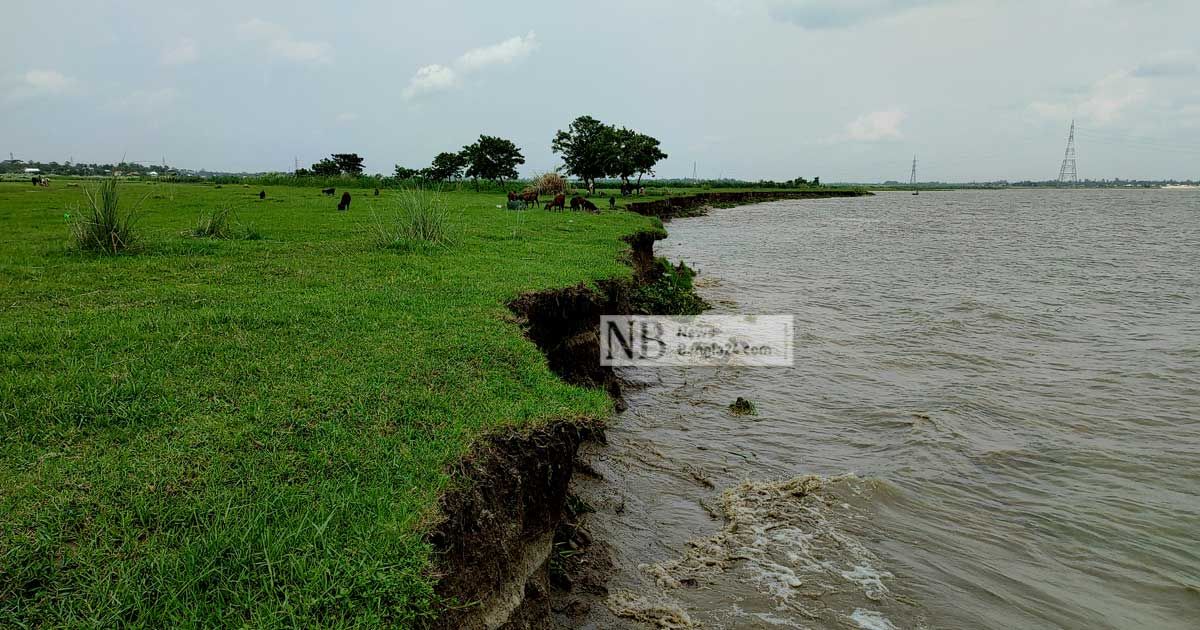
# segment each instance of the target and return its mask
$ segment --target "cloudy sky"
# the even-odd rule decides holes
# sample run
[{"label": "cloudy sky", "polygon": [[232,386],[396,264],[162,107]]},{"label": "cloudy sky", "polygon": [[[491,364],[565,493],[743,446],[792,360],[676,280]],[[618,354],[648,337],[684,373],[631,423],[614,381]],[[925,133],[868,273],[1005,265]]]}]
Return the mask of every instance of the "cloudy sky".
[{"label": "cloudy sky", "polygon": [[24,159],[94,161],[135,160],[217,170],[290,170],[296,157],[306,165],[331,152],[359,152],[372,172],[390,172],[394,164],[422,167],[439,151],[457,149],[483,132],[513,139],[527,155],[526,173],[553,169],[560,163],[548,148],[554,133],[582,113],[656,135],[670,155],[658,175],[707,177],[776,178],[819,175],[828,181],[907,180],[912,155],[919,154],[922,178],[955,181],[1056,177],[1070,119],[1077,119],[1080,177],[1200,177],[1200,2],[1189,0],[614,0],[607,2],[322,1],[232,2],[214,1],[184,3],[38,1],[9,4],[0,29],[0,150]]}]

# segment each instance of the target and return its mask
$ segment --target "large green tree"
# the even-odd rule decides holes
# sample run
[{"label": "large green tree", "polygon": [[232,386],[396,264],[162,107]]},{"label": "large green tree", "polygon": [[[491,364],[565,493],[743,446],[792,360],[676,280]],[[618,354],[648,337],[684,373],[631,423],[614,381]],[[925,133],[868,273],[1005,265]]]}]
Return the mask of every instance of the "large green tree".
[{"label": "large green tree", "polygon": [[311,166],[311,171],[316,176],[361,175],[363,171],[363,158],[354,153],[346,153],[342,154],[332,154],[330,158],[325,158]]},{"label": "large green tree", "polygon": [[558,131],[552,143],[552,150],[561,155],[567,172],[583,180],[588,189],[593,189],[595,180],[613,174],[618,154],[618,141],[617,132],[611,127],[590,116],[580,116],[571,123],[566,131]]},{"label": "large green tree", "polygon": [[364,169],[363,166],[364,159],[355,153],[345,153],[341,154],[333,154],[332,157],[338,167],[340,173],[347,175],[357,176],[362,174]]},{"label": "large green tree", "polygon": [[465,175],[475,180],[477,188],[479,179],[492,180],[502,185],[507,180],[515,179],[519,176],[516,167],[526,162],[518,146],[509,140],[493,136],[481,135],[475,143],[464,147],[461,154],[465,161],[466,168]]},{"label": "large green tree", "polygon": [[429,179],[441,182],[455,179],[461,176],[463,170],[466,165],[466,158],[462,153],[450,152],[443,152],[435,156],[430,167],[426,168],[426,174]]},{"label": "large green tree", "polygon": [[640,188],[642,177],[647,174],[653,175],[656,164],[667,158],[667,154],[661,150],[659,140],[648,135],[634,131],[628,142],[621,144],[622,161],[628,164],[632,174],[637,174],[637,184]]},{"label": "large green tree", "polygon": [[341,174],[340,170],[336,162],[329,158],[325,158],[320,161],[313,164],[310,170],[314,175],[326,177],[337,176]]}]

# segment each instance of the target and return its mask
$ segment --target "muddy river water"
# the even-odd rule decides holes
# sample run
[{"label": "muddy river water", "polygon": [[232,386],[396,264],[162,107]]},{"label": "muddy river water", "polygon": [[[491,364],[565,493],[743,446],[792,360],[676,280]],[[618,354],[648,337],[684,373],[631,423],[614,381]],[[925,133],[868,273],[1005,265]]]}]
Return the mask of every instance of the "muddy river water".
[{"label": "muddy river water", "polygon": [[[596,512],[589,517],[592,536],[609,550],[613,567],[606,594],[574,624],[587,627],[840,628],[1200,628],[1200,195],[1195,191],[1012,191],[882,194],[860,199],[777,202],[712,211],[708,216],[674,221],[656,253],[698,268],[698,291],[721,313],[791,314],[797,323],[794,367],[626,369],[628,410],[616,418],[606,446],[588,447],[593,475],[580,475],[577,484]],[[755,402],[757,416],[732,416],[727,408],[739,395]]]}]

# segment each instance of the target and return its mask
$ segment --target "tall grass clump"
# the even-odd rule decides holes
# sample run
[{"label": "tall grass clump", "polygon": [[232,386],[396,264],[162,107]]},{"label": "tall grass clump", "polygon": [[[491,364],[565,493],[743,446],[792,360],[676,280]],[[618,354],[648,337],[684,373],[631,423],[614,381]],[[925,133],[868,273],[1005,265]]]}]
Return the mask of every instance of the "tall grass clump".
[{"label": "tall grass clump", "polygon": [[376,215],[374,231],[377,244],[384,248],[404,250],[418,248],[447,246],[452,243],[450,217],[446,204],[439,192],[418,188],[407,188],[400,191],[397,202],[397,211],[393,216],[382,218]]},{"label": "tall grass clump", "polygon": [[199,238],[206,238],[225,239],[229,238],[232,232],[232,209],[228,207],[222,207],[207,212],[201,215],[192,231],[192,236]]},{"label": "tall grass clump", "polygon": [[117,177],[103,179],[95,188],[83,187],[87,206],[80,208],[71,226],[73,238],[76,246],[82,250],[110,254],[114,254],[133,249],[138,243],[138,236],[135,228],[137,219],[136,207],[126,211],[120,208],[120,196]]}]

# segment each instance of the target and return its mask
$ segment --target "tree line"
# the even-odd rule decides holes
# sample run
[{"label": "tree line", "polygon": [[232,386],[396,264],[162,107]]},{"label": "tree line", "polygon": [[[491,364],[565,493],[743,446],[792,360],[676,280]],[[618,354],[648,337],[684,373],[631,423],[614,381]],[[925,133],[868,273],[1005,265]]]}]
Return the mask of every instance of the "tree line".
[{"label": "tree line", "polygon": [[[640,184],[643,176],[652,175],[658,162],[669,156],[661,150],[659,139],[627,128],[606,124],[590,116],[581,116],[571,123],[567,129],[558,131],[551,143],[552,151],[562,157],[563,165],[559,169],[582,180],[587,187],[593,188],[597,179],[618,178],[627,185]],[[509,139],[481,134],[477,140],[459,150],[438,153],[428,167],[418,169],[396,165],[392,176],[399,180],[420,179],[437,182],[471,179],[477,184],[482,179],[502,185],[519,177],[517,167],[526,162],[521,150]],[[296,170],[296,176],[357,176],[363,173],[362,158],[355,154],[334,154],[305,169]]]}]

